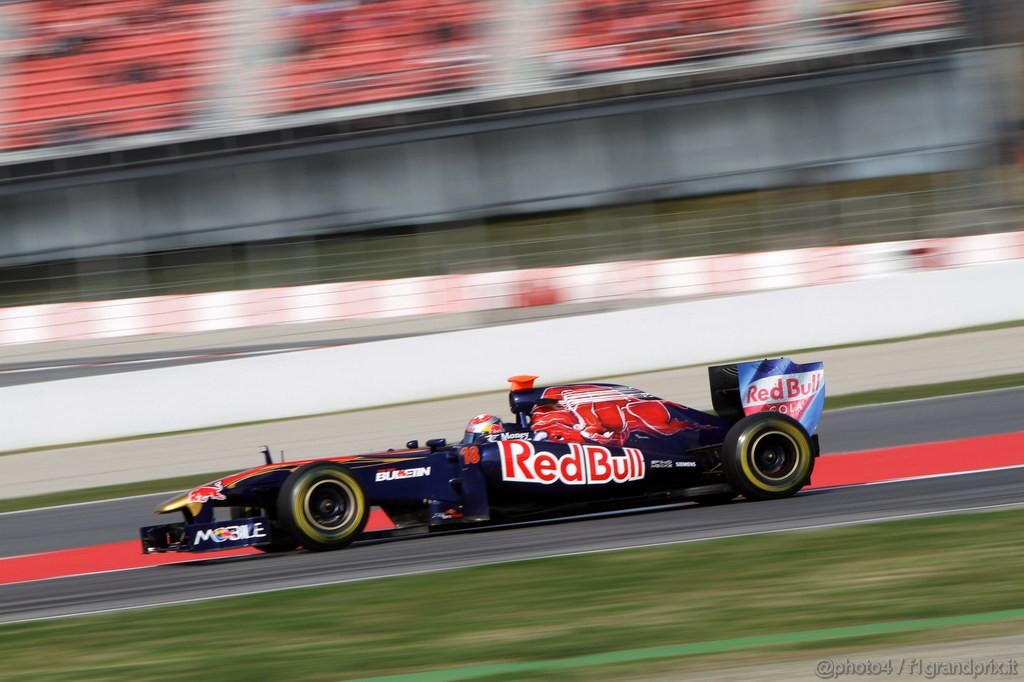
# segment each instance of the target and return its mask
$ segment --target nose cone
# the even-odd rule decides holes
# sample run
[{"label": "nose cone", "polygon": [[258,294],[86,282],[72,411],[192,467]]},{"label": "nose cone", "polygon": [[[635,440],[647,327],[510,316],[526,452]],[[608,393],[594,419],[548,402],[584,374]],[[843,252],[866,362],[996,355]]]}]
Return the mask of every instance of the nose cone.
[{"label": "nose cone", "polygon": [[[189,506],[189,493],[182,493],[163,502],[155,508],[155,512],[161,514],[175,512]],[[195,503],[196,510],[193,510],[193,515],[201,505]]]}]

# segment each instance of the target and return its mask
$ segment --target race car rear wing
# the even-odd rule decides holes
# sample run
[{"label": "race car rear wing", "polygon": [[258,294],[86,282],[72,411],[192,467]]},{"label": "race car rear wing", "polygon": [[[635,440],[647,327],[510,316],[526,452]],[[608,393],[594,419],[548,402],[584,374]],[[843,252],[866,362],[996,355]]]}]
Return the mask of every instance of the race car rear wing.
[{"label": "race car rear wing", "polygon": [[728,365],[708,366],[711,397],[714,411],[719,416],[733,422],[737,421],[744,416],[739,390],[737,365]]},{"label": "race car rear wing", "polygon": [[825,394],[824,370],[823,363],[798,364],[787,358],[780,358],[708,367],[712,402],[716,414],[730,421],[737,421],[744,416],[767,411],[776,412],[789,415],[801,423],[809,434],[815,431],[823,409]]}]

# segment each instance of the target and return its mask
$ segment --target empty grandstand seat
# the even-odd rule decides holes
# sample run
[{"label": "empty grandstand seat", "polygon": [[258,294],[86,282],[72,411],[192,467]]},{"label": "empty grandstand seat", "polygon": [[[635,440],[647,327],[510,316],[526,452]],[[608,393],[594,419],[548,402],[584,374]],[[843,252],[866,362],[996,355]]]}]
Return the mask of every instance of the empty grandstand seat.
[{"label": "empty grandstand seat", "polygon": [[8,85],[1,95],[6,123],[0,149],[14,149],[87,139],[172,129],[183,126],[201,105],[202,88],[209,84],[210,65],[218,59],[218,42],[224,31],[225,4],[223,0],[180,0],[171,4],[163,0],[85,0],[71,4],[54,0],[25,2],[20,22],[21,38],[15,42],[12,58],[8,61]]},{"label": "empty grandstand seat", "polygon": [[880,0],[869,5],[844,0],[831,3],[831,19],[830,24],[835,30],[858,36],[868,36],[917,31],[954,26],[960,19],[957,4],[948,0]]},{"label": "empty grandstand seat", "polygon": [[271,115],[428,95],[472,87],[480,69],[481,53],[480,21],[484,13],[482,0],[385,0],[341,6],[316,0],[277,4],[281,24],[274,30],[274,40],[288,50],[259,76],[260,114]]},{"label": "empty grandstand seat", "polygon": [[637,0],[622,2],[579,0],[566,0],[554,6],[560,19],[559,35],[552,40],[549,50],[564,73],[573,74],[642,67],[704,56],[711,56],[747,50],[757,46],[751,29],[764,22],[766,10],[774,10],[775,1],[757,0]]},{"label": "empty grandstand seat", "polygon": [[[642,67],[691,59],[721,56],[752,51],[772,45],[776,35],[772,27],[792,17],[792,8],[774,0],[562,0],[551,5],[553,14],[559,21],[547,50],[555,69],[569,75]],[[846,0],[825,5],[824,11],[837,19],[831,25],[846,28],[851,37],[926,29],[951,25],[957,21],[957,11],[950,0],[881,0],[870,3]]]}]

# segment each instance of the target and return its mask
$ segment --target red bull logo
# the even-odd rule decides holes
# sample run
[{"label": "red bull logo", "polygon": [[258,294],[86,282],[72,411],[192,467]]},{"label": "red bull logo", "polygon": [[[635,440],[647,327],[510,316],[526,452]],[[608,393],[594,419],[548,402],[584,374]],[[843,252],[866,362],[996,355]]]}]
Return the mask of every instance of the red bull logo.
[{"label": "red bull logo", "polygon": [[205,503],[210,500],[215,500],[222,501],[227,499],[222,493],[223,486],[221,481],[217,481],[209,485],[206,485],[195,488],[189,493],[188,500],[189,503]]},{"label": "red bull logo", "polygon": [[641,452],[633,448],[625,448],[621,454],[614,454],[607,448],[597,445],[569,444],[569,453],[561,455],[537,450],[531,441],[511,440],[499,443],[503,480],[516,482],[550,484],[558,482],[570,485],[595,485],[626,482],[643,479],[645,474],[645,461]]},{"label": "red bull logo", "polygon": [[773,411],[797,417],[805,410],[807,405],[819,392],[823,385],[824,370],[816,370],[808,372],[764,377],[750,384],[742,398],[746,413]]}]

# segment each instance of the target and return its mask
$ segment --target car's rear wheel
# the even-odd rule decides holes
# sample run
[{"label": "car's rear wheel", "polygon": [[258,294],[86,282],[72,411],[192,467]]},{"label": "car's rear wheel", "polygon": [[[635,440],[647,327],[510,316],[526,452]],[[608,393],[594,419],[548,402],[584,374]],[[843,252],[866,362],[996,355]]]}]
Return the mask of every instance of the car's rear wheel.
[{"label": "car's rear wheel", "polygon": [[773,412],[765,412],[743,417],[727,433],[721,452],[721,458],[726,477],[732,488],[752,500],[778,499],[791,496],[800,490],[809,481],[814,462],[814,455],[810,437],[800,423],[788,416]]},{"label": "car's rear wheel", "polygon": [[296,470],[286,480],[278,493],[277,507],[279,518],[286,531],[302,546],[313,551],[335,550],[347,546],[361,534],[367,523],[370,509],[364,490],[354,475],[345,467],[331,463],[310,463]]},{"label": "car's rear wheel", "polygon": [[266,553],[280,553],[294,550],[300,545],[273,515],[255,507],[230,507],[231,520],[267,515],[270,519],[271,543],[264,545],[256,545],[255,548]]}]

